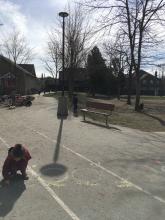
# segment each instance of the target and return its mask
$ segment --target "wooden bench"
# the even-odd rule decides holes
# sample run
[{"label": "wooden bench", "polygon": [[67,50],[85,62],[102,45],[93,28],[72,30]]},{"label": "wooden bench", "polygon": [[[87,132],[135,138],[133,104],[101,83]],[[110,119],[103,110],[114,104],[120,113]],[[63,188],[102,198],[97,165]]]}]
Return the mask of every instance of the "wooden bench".
[{"label": "wooden bench", "polygon": [[[90,112],[89,113],[104,115],[103,116],[105,117],[106,121],[106,126],[108,126],[108,118],[111,114],[112,116],[112,111],[114,111],[115,105],[110,103],[105,103],[93,101],[87,101],[86,105],[86,109],[80,109],[80,110],[83,114],[83,118],[85,122],[85,117],[86,113]],[[107,113],[99,111],[97,110],[106,110],[107,112]]]}]

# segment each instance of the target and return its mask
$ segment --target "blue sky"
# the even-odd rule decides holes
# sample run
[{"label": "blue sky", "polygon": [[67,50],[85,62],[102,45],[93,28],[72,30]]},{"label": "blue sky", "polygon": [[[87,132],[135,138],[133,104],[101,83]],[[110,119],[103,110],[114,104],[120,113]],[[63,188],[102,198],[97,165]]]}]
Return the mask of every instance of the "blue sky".
[{"label": "blue sky", "polygon": [[[0,45],[1,41],[9,30],[14,27],[18,30],[25,35],[29,43],[29,45],[35,49],[36,57],[33,61],[35,65],[37,76],[40,77],[42,73],[48,74],[45,69],[43,64],[40,60],[40,57],[44,57],[45,53],[46,43],[48,39],[48,32],[51,28],[56,26],[59,18],[58,13],[66,9],[67,3],[71,3],[73,0],[0,0],[0,23],[5,24],[2,26],[0,26]],[[146,68],[146,70],[154,73],[154,72],[157,67],[154,66]],[[157,52],[159,55],[159,50],[165,54],[165,48],[160,47]],[[161,63],[165,63],[163,60],[157,59],[156,63],[160,64]],[[162,32],[164,36],[164,30],[160,29],[159,32]]]},{"label": "blue sky", "polygon": [[39,58],[44,55],[44,49],[46,46],[47,34],[51,27],[56,25],[59,12],[64,10],[68,2],[72,2],[65,0],[0,0],[0,23],[3,23],[3,26],[0,26],[0,37],[2,40],[8,31],[13,27],[17,29],[26,36],[30,46],[34,48],[37,55],[36,59],[32,62],[35,64],[37,75],[41,77],[41,73],[45,73],[44,65],[40,62]]}]

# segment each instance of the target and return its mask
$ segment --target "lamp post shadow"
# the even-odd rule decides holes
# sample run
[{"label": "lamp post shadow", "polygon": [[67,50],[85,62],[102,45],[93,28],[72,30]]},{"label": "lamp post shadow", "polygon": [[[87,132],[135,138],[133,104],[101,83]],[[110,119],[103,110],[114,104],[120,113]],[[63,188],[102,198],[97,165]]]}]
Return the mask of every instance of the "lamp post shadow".
[{"label": "lamp post shadow", "polygon": [[58,160],[59,159],[60,147],[62,134],[63,122],[63,117],[60,122],[60,123],[57,139],[56,146],[53,158],[53,162],[55,162],[55,164]]},{"label": "lamp post shadow", "polygon": [[67,167],[61,164],[57,163],[58,159],[59,159],[60,149],[62,133],[63,123],[64,118],[61,118],[60,124],[58,132],[56,145],[55,150],[53,157],[53,163],[45,165],[41,167],[40,171],[43,175],[51,177],[57,176],[57,177],[62,175],[67,171]]}]

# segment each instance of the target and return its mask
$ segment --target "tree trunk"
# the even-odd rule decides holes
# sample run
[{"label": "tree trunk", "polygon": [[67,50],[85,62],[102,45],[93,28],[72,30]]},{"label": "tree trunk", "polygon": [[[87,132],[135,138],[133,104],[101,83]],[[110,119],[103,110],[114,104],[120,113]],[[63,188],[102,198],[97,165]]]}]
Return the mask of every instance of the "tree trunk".
[{"label": "tree trunk", "polygon": [[118,83],[118,100],[120,100],[121,87],[120,83]]},{"label": "tree trunk", "polygon": [[143,33],[142,24],[139,26],[141,27],[140,30],[139,45],[138,52],[138,58],[137,67],[135,63],[134,65],[136,72],[136,98],[135,107],[135,111],[138,111],[142,110],[140,108],[140,89],[141,91],[140,84],[140,73],[141,59],[141,55],[142,43]]},{"label": "tree trunk", "polygon": [[57,80],[58,69],[57,62],[58,62],[56,57],[56,69],[55,82],[55,90],[57,93],[58,87],[58,78]]},{"label": "tree trunk", "polygon": [[129,105],[131,105],[131,101],[132,89],[132,65],[131,65],[129,70],[129,74],[128,85],[128,90],[127,103]]},{"label": "tree trunk", "polygon": [[136,96],[135,107],[135,111],[139,111],[140,110],[139,106],[140,104],[140,83],[139,74],[139,70],[137,70],[136,75]]}]

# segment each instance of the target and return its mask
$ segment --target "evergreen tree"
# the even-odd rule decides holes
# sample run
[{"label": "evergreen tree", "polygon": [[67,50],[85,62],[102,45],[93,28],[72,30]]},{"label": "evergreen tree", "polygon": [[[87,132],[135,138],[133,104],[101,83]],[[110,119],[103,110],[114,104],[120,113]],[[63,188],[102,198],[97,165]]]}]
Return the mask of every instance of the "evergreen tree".
[{"label": "evergreen tree", "polygon": [[120,101],[120,95],[122,94],[125,84],[125,76],[123,70],[124,69],[120,69],[119,74],[118,72],[118,76],[117,80],[118,78],[117,82],[118,80],[117,86],[118,84],[118,98]]},{"label": "evergreen tree", "polygon": [[101,53],[98,47],[96,45],[91,51],[91,52],[88,56],[87,65],[87,69],[90,77],[90,81],[91,91],[94,96],[96,92],[101,93],[106,93],[107,89],[106,75],[107,75],[108,70],[106,66],[105,61],[103,58]]}]

